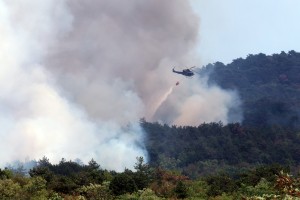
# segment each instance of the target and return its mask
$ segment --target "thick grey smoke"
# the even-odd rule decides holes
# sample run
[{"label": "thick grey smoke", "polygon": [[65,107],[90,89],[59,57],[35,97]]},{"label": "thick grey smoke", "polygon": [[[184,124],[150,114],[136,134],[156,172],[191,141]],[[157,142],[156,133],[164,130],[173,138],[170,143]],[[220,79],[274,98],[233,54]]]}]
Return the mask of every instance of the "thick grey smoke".
[{"label": "thick grey smoke", "polygon": [[[188,1],[176,0],[169,1],[155,0],[44,0],[0,0],[0,109],[0,134],[2,139],[0,143],[2,164],[27,157],[38,159],[44,156],[55,162],[62,158],[71,159],[79,158],[85,162],[93,158],[105,168],[119,170],[132,167],[137,156],[148,157],[143,147],[143,132],[137,121],[144,116],[148,120],[184,125],[194,125],[210,121],[219,121],[228,122],[228,112],[236,98],[233,94],[214,87],[208,87],[204,79],[185,79],[171,72],[172,66],[188,66],[196,63],[193,52],[197,39],[199,23],[197,18],[193,13]],[[176,81],[180,81],[179,85],[175,86]]]},{"label": "thick grey smoke", "polygon": [[156,0],[152,1],[140,0],[127,0],[123,1],[117,0],[103,1],[87,0],[83,2],[79,0],[73,0],[68,2],[74,18],[73,29],[67,36],[53,45],[51,53],[48,58],[47,66],[51,72],[59,76],[59,82],[70,94],[72,99],[77,103],[84,106],[90,115],[97,119],[106,120],[112,119],[122,123],[128,119],[135,120],[141,117],[151,118],[152,107],[173,83],[171,71],[171,67],[176,64],[187,64],[188,55],[196,42],[198,26],[197,19],[193,14],[188,2],[177,0],[172,2]]}]

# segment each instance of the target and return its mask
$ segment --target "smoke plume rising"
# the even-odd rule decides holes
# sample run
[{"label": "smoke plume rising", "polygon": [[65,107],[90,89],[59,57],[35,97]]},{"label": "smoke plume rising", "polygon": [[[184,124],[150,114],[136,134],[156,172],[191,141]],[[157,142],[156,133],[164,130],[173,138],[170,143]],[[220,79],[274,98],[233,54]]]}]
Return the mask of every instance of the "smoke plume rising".
[{"label": "smoke plume rising", "polygon": [[[188,66],[195,63],[193,52],[197,40],[198,30],[198,19],[193,13],[188,1],[177,0],[169,1],[154,0],[150,1],[144,0],[42,0],[0,0],[0,48],[1,52],[0,59],[0,134],[2,139],[0,143],[2,164],[27,157],[38,159],[45,156],[55,163],[62,158],[73,159],[80,158],[84,163],[93,158],[100,163],[102,167],[119,171],[125,168],[132,168],[137,156],[148,157],[143,145],[143,132],[137,121],[144,116],[147,120],[180,125],[197,125],[205,121],[219,121],[228,122],[228,112],[236,98],[234,94],[215,87],[208,87],[205,80],[199,78],[187,79],[171,73],[172,66]],[[177,80],[181,82],[179,86],[174,87]]]}]

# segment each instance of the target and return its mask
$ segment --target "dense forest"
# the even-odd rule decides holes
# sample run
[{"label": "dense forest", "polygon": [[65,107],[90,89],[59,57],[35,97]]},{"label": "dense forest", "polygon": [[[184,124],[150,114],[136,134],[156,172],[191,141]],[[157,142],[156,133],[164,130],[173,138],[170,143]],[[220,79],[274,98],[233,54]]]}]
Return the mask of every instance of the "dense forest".
[{"label": "dense forest", "polygon": [[280,54],[266,55],[261,53],[257,55],[248,55],[246,59],[238,58],[228,65],[218,62],[203,67],[200,72],[200,75],[209,74],[209,84],[215,84],[226,90],[233,90],[237,91],[242,101],[242,108],[244,117],[243,124],[256,126],[277,124],[291,128],[294,127],[300,128],[299,118],[300,110],[300,53],[293,51],[289,51],[288,53],[282,52]]},{"label": "dense forest", "polygon": [[239,94],[242,104],[243,122],[224,124],[220,122],[203,123],[196,126],[180,126],[155,123],[150,123],[141,118],[140,123],[146,133],[145,146],[148,152],[148,163],[144,162],[144,158],[138,157],[133,171],[126,168],[123,172],[109,171],[101,168],[101,164],[92,160],[87,164],[63,159],[57,164],[53,164],[45,157],[38,161],[31,163],[33,167],[27,172],[21,164],[18,168],[10,167],[0,170],[0,199],[50,199],[54,200],[67,199],[140,199],[144,200],[169,199],[300,199],[300,126],[299,122],[300,106],[300,53],[291,50],[290,52],[271,55],[260,54],[256,55],[249,55],[244,59],[240,58],[227,65],[219,62],[205,66],[199,71],[200,76],[208,76],[208,84],[217,85],[226,90],[234,90]]},{"label": "dense forest", "polygon": [[146,143],[150,159],[150,165],[163,167],[167,169],[178,170],[190,178],[196,178],[200,176],[210,174],[222,170],[230,171],[247,168],[261,164],[268,164],[277,163],[297,168],[300,163],[300,134],[292,130],[278,126],[264,127],[251,127],[243,126],[237,123],[225,125],[221,123],[216,123],[202,124],[197,127],[179,127],[143,122],[143,126],[148,134],[147,142]]},{"label": "dense forest", "polygon": [[241,123],[231,123],[223,126],[222,122],[214,123],[207,123],[201,124],[197,127],[185,126],[184,127],[172,126],[156,123],[151,123],[141,120],[142,125],[147,134],[146,147],[149,153],[150,160],[150,164],[154,166],[162,166],[168,169],[176,169],[193,178],[209,173],[214,173],[214,170],[224,169],[231,170],[234,168],[240,168],[254,166],[258,164],[269,164],[274,163],[287,164],[296,168],[299,164],[300,158],[300,125],[299,121],[300,105],[300,53],[293,51],[287,53],[283,52],[269,56],[263,54],[253,55],[249,55],[244,59],[240,58],[227,65],[219,62],[205,66],[199,72],[201,76],[209,76],[208,80],[209,84],[215,84],[226,90],[235,90],[239,95],[241,100],[244,119]]}]

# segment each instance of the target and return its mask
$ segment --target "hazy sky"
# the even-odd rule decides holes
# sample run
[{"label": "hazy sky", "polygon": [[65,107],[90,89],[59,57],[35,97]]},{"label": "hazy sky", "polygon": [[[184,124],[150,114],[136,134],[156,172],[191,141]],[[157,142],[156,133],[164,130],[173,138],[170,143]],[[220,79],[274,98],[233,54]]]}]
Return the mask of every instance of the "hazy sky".
[{"label": "hazy sky", "polygon": [[299,24],[300,16],[300,0],[253,0],[249,1],[241,0],[191,0],[193,7],[200,17],[200,25],[198,51],[200,57],[203,65],[220,61],[226,64],[239,57],[245,58],[249,54],[255,54],[259,53],[272,54],[291,50],[300,51],[300,28]]}]

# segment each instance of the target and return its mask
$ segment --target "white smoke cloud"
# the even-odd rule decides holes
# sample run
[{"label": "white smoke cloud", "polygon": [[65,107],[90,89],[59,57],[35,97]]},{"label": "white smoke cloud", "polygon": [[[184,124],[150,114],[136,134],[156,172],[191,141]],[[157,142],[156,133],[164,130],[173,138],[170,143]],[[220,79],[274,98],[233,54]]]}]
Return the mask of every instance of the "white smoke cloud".
[{"label": "white smoke cloud", "polygon": [[[206,121],[221,121],[228,122],[228,111],[232,106],[231,102],[236,99],[232,94],[214,87],[209,87],[199,79],[186,79],[171,73],[172,66],[185,64],[189,65],[195,62],[193,51],[197,39],[198,21],[187,1],[175,0],[171,2],[158,0],[149,1],[143,0],[65,0],[26,0],[22,1],[12,0],[0,0],[0,110],[0,135],[2,139],[0,143],[2,164],[27,157],[38,159],[46,156],[53,162],[57,162],[63,157],[67,159],[79,158],[85,162],[93,158],[103,167],[120,171],[126,167],[131,169],[137,156],[148,157],[143,147],[143,132],[137,121],[144,116],[148,120],[185,125],[196,125]],[[173,87],[179,79],[181,85]]]},{"label": "white smoke cloud", "polygon": [[163,123],[166,123],[180,125],[190,125],[197,126],[202,123],[217,122],[221,121],[225,124],[232,122],[241,122],[242,116],[239,108],[241,104],[238,94],[234,91],[225,91],[215,85],[211,86],[208,85],[206,76],[200,77],[196,74],[192,79],[188,78],[182,78],[178,86],[175,85],[171,86],[172,93],[166,92],[167,98],[162,98],[164,99],[156,110],[154,118]]},{"label": "white smoke cloud", "polygon": [[[204,122],[216,122],[221,121],[226,124],[233,121],[239,121],[239,119],[235,119],[231,120],[228,114],[230,110],[235,107],[239,107],[240,105],[239,99],[237,95],[234,91],[225,91],[216,86],[208,86],[206,77],[201,77],[200,79],[196,79],[191,81],[185,86],[189,87],[184,89],[186,94],[187,98],[180,102],[179,108],[179,113],[178,117],[174,120],[176,124],[189,124],[198,125]],[[178,97],[177,98],[174,94],[175,102]]]},{"label": "white smoke cloud", "polygon": [[[94,122],[80,105],[76,105],[64,96],[64,91],[60,89],[56,83],[56,77],[43,67],[46,55],[50,52],[50,44],[64,37],[71,30],[73,17],[63,1],[31,1],[0,1],[1,41],[0,91],[0,104],[1,112],[0,117],[1,133],[1,151],[6,153],[0,155],[2,164],[18,159],[23,159],[29,156],[37,159],[46,156],[52,161],[56,162],[63,157],[70,159],[80,158],[85,162],[93,158],[101,162],[102,166],[109,169],[122,170],[126,167],[132,167],[136,156],[146,156],[145,151],[135,144],[143,140],[142,130],[137,126],[133,124],[126,130],[114,121],[100,122]],[[109,87],[125,97],[135,100],[135,94],[116,90],[123,82],[115,80],[114,84]],[[124,113],[124,117],[129,117],[132,113]],[[122,102],[127,106],[134,102]],[[134,105],[138,107],[138,98]],[[108,89],[105,95],[110,96]],[[81,89],[88,91],[90,87]],[[107,100],[107,104],[112,103]]]}]

